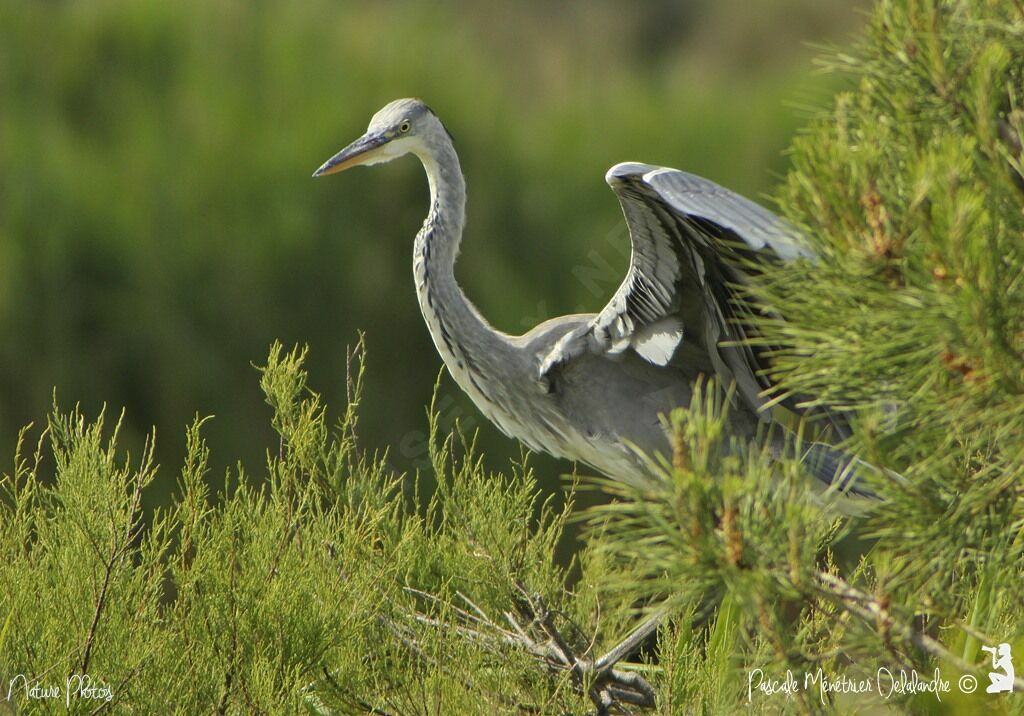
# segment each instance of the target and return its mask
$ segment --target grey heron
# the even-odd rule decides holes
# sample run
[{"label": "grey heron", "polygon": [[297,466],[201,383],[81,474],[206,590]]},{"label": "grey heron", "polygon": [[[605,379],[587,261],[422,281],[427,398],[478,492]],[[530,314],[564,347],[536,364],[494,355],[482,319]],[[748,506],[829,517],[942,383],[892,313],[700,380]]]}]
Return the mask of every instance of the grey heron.
[{"label": "grey heron", "polygon": [[[585,463],[612,478],[638,485],[652,478],[650,455],[671,453],[663,416],[674,408],[689,405],[697,378],[713,375],[721,386],[735,385],[729,425],[740,436],[750,437],[773,420],[763,357],[746,341],[744,310],[760,310],[738,301],[734,291],[766,264],[812,257],[793,229],[765,208],[704,178],[673,169],[638,163],[620,163],[610,169],[605,177],[618,199],[629,230],[632,248],[630,264],[623,283],[600,313],[556,317],[517,337],[495,330],[469,301],[455,279],[454,269],[465,223],[466,186],[452,138],[434,112],[418,99],[399,99],[374,114],[364,135],[327,160],[313,175],[324,176],[355,166],[386,162],[411,153],[423,163],[430,189],[430,210],[414,243],[413,271],[419,304],[435,345],[452,377],[497,428],[535,450]],[[589,669],[595,683],[616,683],[617,689],[590,689],[600,712],[606,712],[611,693],[632,692],[635,704],[653,704],[653,692],[637,675],[613,671],[612,667],[654,631],[665,614],[660,611],[604,656],[584,664],[573,657],[572,669]],[[853,457],[825,442],[814,442],[802,452],[809,471],[821,484],[845,493],[865,494],[854,482]],[[841,439],[848,429],[842,415],[818,408]],[[807,413],[791,398],[784,402],[798,413]]]},{"label": "grey heron", "polygon": [[[562,316],[547,321],[518,337],[495,330],[468,299],[455,279],[454,270],[465,223],[466,186],[452,138],[436,114],[419,99],[399,99],[374,114],[364,135],[327,160],[313,175],[327,175],[356,166],[386,162],[411,153],[423,163],[430,189],[430,210],[415,240],[413,270],[419,305],[435,345],[452,377],[493,424],[531,449],[584,463],[612,478],[635,484],[649,478],[651,462],[644,456],[671,454],[662,416],[690,402],[694,383],[701,375],[716,377],[720,386],[736,385],[730,425],[738,435],[749,437],[772,420],[763,357],[747,343],[734,286],[746,284],[757,265],[812,256],[793,228],[763,207],[708,180],[674,169],[631,162],[614,165],[605,177],[618,199],[630,233],[632,252],[629,269],[619,289],[599,313]],[[863,490],[851,481],[850,456],[819,441],[805,450],[809,471],[822,482],[851,493]],[[842,438],[846,429],[844,417],[819,409]],[[803,413],[790,398],[786,406]]]}]

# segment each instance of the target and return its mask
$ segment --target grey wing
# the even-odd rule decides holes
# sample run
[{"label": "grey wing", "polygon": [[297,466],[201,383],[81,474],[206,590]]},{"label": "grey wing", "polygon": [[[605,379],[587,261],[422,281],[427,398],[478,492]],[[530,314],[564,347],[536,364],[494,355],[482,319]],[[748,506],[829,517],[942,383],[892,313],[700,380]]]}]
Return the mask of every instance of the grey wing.
[{"label": "grey wing", "polygon": [[630,349],[656,366],[685,361],[713,370],[725,385],[735,381],[740,398],[754,411],[764,406],[766,382],[756,353],[744,340],[741,302],[735,300],[735,286],[745,284],[758,263],[791,260],[812,255],[789,225],[759,205],[706,179],[684,172],[644,164],[626,163],[614,166],[605,177],[618,197],[630,232],[632,251],[630,266],[623,283],[604,309],[586,324],[565,335],[540,362],[541,378],[587,351],[613,356]]}]

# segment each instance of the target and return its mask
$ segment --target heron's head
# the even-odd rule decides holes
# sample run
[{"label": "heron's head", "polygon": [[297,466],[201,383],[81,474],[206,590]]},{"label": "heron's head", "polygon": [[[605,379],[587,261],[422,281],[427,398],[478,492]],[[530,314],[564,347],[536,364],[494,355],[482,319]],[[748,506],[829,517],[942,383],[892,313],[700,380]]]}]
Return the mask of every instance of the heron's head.
[{"label": "heron's head", "polygon": [[375,164],[389,161],[409,153],[414,153],[421,156],[437,141],[449,136],[441,122],[430,108],[419,99],[399,99],[388,104],[373,116],[365,133],[358,139],[327,160],[312,176],[317,177],[339,172],[354,166]]}]

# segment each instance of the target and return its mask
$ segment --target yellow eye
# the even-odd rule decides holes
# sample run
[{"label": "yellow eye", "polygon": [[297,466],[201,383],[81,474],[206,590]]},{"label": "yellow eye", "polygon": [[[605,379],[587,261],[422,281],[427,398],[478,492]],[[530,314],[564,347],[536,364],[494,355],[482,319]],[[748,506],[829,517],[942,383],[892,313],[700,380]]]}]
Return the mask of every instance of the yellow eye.
[{"label": "yellow eye", "polygon": [[410,130],[411,126],[409,120],[404,120],[399,127],[399,131],[402,133],[406,133]]}]

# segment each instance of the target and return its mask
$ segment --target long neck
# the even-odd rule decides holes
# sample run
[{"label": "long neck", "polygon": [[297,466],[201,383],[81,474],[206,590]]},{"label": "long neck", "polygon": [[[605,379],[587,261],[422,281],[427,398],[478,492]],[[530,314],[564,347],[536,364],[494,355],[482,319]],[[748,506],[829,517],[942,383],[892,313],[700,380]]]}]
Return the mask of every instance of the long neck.
[{"label": "long neck", "polygon": [[414,276],[420,306],[433,340],[449,371],[462,388],[477,402],[482,398],[489,401],[495,398],[489,394],[487,376],[500,369],[510,345],[507,336],[493,329],[469,301],[455,280],[454,270],[465,220],[465,184],[454,148],[446,137],[417,153],[425,168],[430,186],[430,211],[416,239],[414,249]]}]

